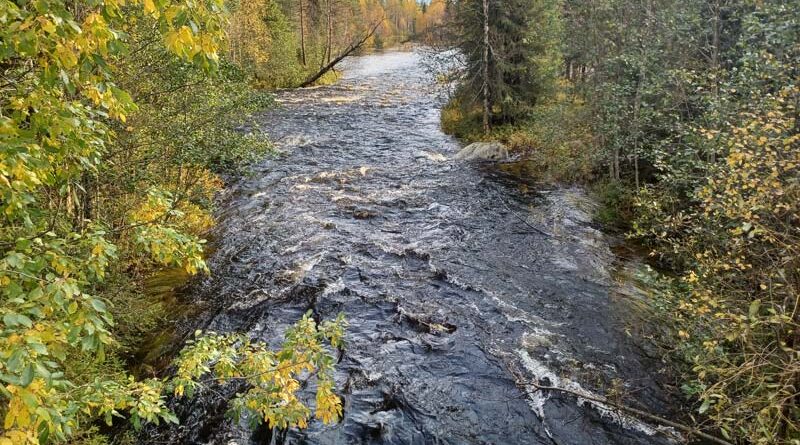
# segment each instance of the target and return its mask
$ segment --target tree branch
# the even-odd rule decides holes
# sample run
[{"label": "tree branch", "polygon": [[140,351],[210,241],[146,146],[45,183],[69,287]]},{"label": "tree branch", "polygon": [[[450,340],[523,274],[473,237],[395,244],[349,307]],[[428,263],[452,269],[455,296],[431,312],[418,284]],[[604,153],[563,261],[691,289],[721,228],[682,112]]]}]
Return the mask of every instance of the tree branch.
[{"label": "tree branch", "polygon": [[[540,384],[534,381],[525,381],[516,376],[519,385],[528,393],[539,391],[554,391],[570,395],[596,403],[608,406],[638,418],[652,421],[661,425],[672,427],[685,433],[699,437],[720,445],[734,445],[733,443],[726,440],[703,432],[693,427],[666,419],[657,415],[602,398],[593,396],[582,392],[575,391],[570,389]],[[528,387],[533,387],[536,391],[531,391]]]}]

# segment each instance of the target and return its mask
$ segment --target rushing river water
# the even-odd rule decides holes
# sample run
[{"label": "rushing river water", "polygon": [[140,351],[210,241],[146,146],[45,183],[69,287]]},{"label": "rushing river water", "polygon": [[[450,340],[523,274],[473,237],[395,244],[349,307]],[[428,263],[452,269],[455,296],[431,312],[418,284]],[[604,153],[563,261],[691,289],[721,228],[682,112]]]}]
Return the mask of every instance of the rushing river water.
[{"label": "rushing river water", "polygon": [[389,52],[349,59],[342,82],[334,86],[281,92],[276,96],[280,106],[256,118],[258,130],[268,132],[284,155],[257,165],[252,175],[235,182],[223,207],[216,250],[210,260],[214,276],[193,285],[188,296],[206,306],[206,313],[186,327],[226,332],[239,331],[276,346],[286,328],[310,309],[323,320],[344,311],[348,319],[347,348],[336,370],[337,388],[344,401],[344,418],[339,424],[278,433],[262,430],[254,433],[224,417],[226,401],[238,388],[230,386],[207,392],[177,406],[183,426],[148,431],[145,442],[237,444],[262,443],[350,443],[549,444],[637,444],[670,443],[669,432],[615,413],[607,407],[562,394],[536,392],[519,384],[533,379],[589,395],[607,393],[617,380],[633,406],[668,415],[669,400],[659,383],[662,363],[644,353],[627,332],[631,316],[616,296],[610,240],[591,225],[591,203],[579,189],[536,190],[496,166],[448,160],[461,147],[439,129],[440,94],[416,52]]}]

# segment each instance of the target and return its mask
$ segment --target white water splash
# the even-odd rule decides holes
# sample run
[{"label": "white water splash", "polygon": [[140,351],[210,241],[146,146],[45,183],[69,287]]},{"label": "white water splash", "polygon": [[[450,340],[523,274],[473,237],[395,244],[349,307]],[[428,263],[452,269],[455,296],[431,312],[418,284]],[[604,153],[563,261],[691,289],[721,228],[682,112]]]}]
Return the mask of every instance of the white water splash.
[{"label": "white water splash", "polygon": [[[577,396],[577,405],[594,408],[603,417],[626,429],[637,431],[650,436],[663,432],[676,436],[677,434],[673,429],[659,426],[653,426],[628,415],[621,413],[616,409],[606,404],[594,401],[588,398],[603,400],[604,397],[584,388],[578,383],[567,378],[560,378],[549,368],[545,364],[534,358],[524,349],[519,349],[517,353],[524,367],[532,374],[534,379],[541,381],[545,379],[549,381],[548,386],[563,388],[585,397]],[[549,398],[544,391],[538,390],[532,385],[528,385],[529,406],[544,422],[545,418],[544,406]]]}]

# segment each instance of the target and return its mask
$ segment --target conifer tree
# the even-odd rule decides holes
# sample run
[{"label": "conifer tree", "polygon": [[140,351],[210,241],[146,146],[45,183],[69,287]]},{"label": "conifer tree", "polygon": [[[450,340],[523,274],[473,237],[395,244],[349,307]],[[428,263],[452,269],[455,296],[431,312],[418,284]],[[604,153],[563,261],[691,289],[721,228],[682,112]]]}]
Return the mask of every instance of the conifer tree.
[{"label": "conifer tree", "polygon": [[460,0],[455,3],[455,44],[464,58],[464,73],[466,80],[462,86],[462,102],[469,105],[482,104],[485,130],[493,123],[503,123],[512,122],[525,115],[551,88],[561,65],[561,60],[558,40],[560,32],[559,17],[560,2],[553,0],[538,0],[533,2],[522,0]]}]

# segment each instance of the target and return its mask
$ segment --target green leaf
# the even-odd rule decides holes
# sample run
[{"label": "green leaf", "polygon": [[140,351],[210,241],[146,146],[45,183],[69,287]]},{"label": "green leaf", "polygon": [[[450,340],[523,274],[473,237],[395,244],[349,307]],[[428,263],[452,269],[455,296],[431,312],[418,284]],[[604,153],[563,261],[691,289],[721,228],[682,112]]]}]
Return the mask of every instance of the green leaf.
[{"label": "green leaf", "polygon": [[30,410],[35,410],[39,403],[35,395],[29,391],[25,390],[18,391],[20,396]]},{"label": "green leaf", "polygon": [[175,414],[169,411],[167,411],[162,414],[163,419],[167,422],[169,423],[178,424],[179,420]]},{"label": "green leaf", "polygon": [[51,378],[52,376],[51,372],[45,367],[43,363],[41,363],[37,362],[36,364],[35,362],[35,368],[36,374],[37,374],[44,378]]},{"label": "green leaf", "polygon": [[21,378],[21,386],[26,387],[32,383],[35,374],[34,372],[34,368],[33,364],[28,364],[24,369]]},{"label": "green leaf", "polygon": [[21,268],[25,262],[23,261],[24,257],[22,255],[16,252],[14,252],[6,256],[6,262],[11,266],[15,268]]},{"label": "green leaf", "polygon": [[98,299],[92,299],[91,302],[92,307],[98,312],[103,313],[107,312],[107,308],[104,302]]},{"label": "green leaf", "polygon": [[704,413],[710,408],[711,404],[711,400],[709,399],[705,399],[699,409],[698,408],[698,413],[702,414]]},{"label": "green leaf", "polygon": [[[12,375],[4,374],[0,374],[0,381],[1,381],[14,385],[20,386],[20,381],[19,377]],[[0,388],[6,388],[2,385],[0,385]]]},{"label": "green leaf", "polygon": [[21,325],[30,328],[32,327],[32,321],[27,316],[20,314],[12,313],[8,313],[3,316],[3,321],[7,326],[11,327]]}]

